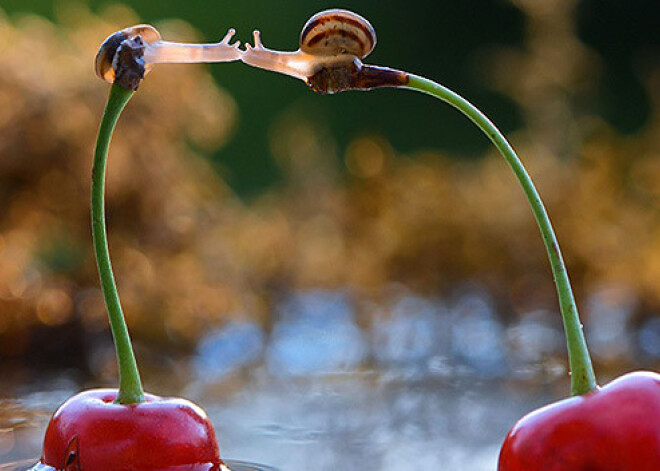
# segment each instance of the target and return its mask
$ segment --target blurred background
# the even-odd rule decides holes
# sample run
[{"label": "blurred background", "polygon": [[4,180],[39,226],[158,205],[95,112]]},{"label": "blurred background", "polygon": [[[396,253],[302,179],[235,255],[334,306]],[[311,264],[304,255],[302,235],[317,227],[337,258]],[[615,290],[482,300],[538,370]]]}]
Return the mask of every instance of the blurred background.
[{"label": "blurred background", "polygon": [[[120,291],[148,391],[164,395],[184,395],[203,404],[215,422],[223,456],[268,463],[284,471],[300,469],[495,469],[499,444],[516,419],[533,408],[568,395],[565,347],[551,273],[533,217],[510,170],[475,127],[455,110],[428,97],[397,89],[319,97],[299,81],[235,63],[206,66],[156,66],[121,117],[110,151],[107,202],[110,245]],[[320,1],[183,2],[146,0],[132,3],[0,0],[0,396],[0,462],[38,456],[44,423],[57,405],[80,388],[115,385],[115,359],[92,253],[88,205],[92,149],[109,86],[93,76],[93,58],[105,36],[140,21],[155,24],[168,40],[216,42],[233,26],[244,43],[258,27],[268,48],[295,50],[301,27],[311,14],[331,6],[353,9],[373,22],[380,42],[367,62],[404,69],[439,81],[472,100],[505,132],[532,174],[556,226],[601,382],[630,369],[660,368],[660,5],[656,0],[488,0],[324,3]]]}]

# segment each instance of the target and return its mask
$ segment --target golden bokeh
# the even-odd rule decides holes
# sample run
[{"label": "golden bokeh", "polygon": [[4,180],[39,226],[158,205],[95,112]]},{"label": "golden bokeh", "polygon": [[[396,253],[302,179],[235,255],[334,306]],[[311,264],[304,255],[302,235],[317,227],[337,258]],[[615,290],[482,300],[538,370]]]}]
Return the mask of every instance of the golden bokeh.
[{"label": "golden bokeh", "polygon": [[[466,282],[478,282],[510,307],[508,316],[540,307],[556,309],[554,287],[540,236],[518,184],[498,154],[491,150],[479,160],[465,162],[431,150],[400,156],[384,136],[361,135],[342,152],[324,124],[310,121],[301,108],[281,117],[270,136],[272,150],[286,182],[247,202],[238,200],[205,157],[227,142],[237,119],[238,105],[217,85],[204,67],[156,67],[120,119],[110,152],[107,187],[107,217],[111,252],[128,323],[136,339],[193,345],[209,328],[233,317],[248,315],[268,325],[272,297],[295,289],[317,287],[349,288],[367,300],[395,282],[422,293],[445,294]],[[81,324],[88,333],[105,329],[105,314],[92,253],[88,205],[92,150],[108,87],[93,77],[92,62],[97,47],[109,33],[140,20],[124,7],[110,7],[101,18],[74,6],[63,8],[57,25],[32,16],[0,20],[0,170],[0,353],[17,355],[30,344],[24,338],[35,325]],[[651,70],[644,78],[654,115],[642,133],[623,137],[598,118],[576,108],[599,61],[578,40],[571,25],[573,2],[556,1],[557,9],[538,8],[538,2],[518,2],[529,18],[528,49],[492,51],[493,60],[485,62],[497,87],[521,105],[526,127],[510,137],[544,196],[579,296],[610,283],[632,292],[648,315],[660,306],[660,119],[660,70]],[[178,21],[157,25],[164,35],[194,39],[192,28]],[[559,68],[549,67],[560,49],[570,57]]]}]

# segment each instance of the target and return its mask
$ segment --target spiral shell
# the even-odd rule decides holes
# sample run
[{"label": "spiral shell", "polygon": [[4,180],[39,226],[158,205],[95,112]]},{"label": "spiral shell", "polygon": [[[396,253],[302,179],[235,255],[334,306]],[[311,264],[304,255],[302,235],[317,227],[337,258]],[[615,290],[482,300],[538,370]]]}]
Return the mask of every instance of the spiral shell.
[{"label": "spiral shell", "polygon": [[117,50],[123,41],[140,36],[143,41],[148,44],[161,40],[161,34],[151,25],[142,24],[123,29],[109,36],[100,47],[95,60],[95,70],[97,75],[101,78],[111,83],[115,81],[115,71],[113,67],[113,63]]},{"label": "spiral shell", "polygon": [[318,56],[334,56],[343,54],[352,55],[362,59],[372,52],[376,44],[376,33],[371,24],[363,17],[350,11],[337,9],[330,9],[318,13],[311,17],[305,25],[302,31],[300,41],[300,49],[307,54]]}]

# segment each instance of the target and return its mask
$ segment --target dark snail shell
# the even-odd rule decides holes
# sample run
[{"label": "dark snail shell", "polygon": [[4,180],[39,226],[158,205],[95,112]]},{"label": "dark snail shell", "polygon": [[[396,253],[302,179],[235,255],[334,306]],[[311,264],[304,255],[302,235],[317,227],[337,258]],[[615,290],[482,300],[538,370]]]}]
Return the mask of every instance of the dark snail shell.
[{"label": "dark snail shell", "polygon": [[376,44],[376,34],[374,28],[365,18],[350,11],[335,9],[319,12],[310,18],[302,30],[300,44],[300,49],[306,53],[318,56],[333,56],[341,54],[352,55],[362,59],[372,52]]},{"label": "dark snail shell", "polygon": [[115,81],[115,71],[113,67],[113,62],[119,46],[126,40],[132,39],[138,36],[147,44],[152,43],[161,39],[161,35],[153,26],[142,24],[121,30],[109,36],[100,47],[95,60],[95,70],[97,75],[101,78],[111,83]]}]

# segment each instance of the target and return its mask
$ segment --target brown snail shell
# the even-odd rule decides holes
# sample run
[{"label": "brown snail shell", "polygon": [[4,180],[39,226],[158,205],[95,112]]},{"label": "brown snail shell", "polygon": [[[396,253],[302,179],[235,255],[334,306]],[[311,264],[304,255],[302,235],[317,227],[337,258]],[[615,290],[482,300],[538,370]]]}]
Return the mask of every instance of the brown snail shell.
[{"label": "brown snail shell", "polygon": [[346,10],[330,9],[318,13],[311,17],[305,25],[301,33],[300,44],[300,50],[310,55],[321,56],[352,55],[362,59],[372,52],[376,44],[376,33],[369,21],[357,14]]},{"label": "brown snail shell", "polygon": [[135,38],[139,36],[145,43],[149,44],[161,40],[161,35],[152,25],[142,24],[126,28],[111,35],[102,43],[96,56],[95,63],[95,70],[97,75],[108,82],[114,83],[116,74],[113,64],[117,50],[123,41]]}]

